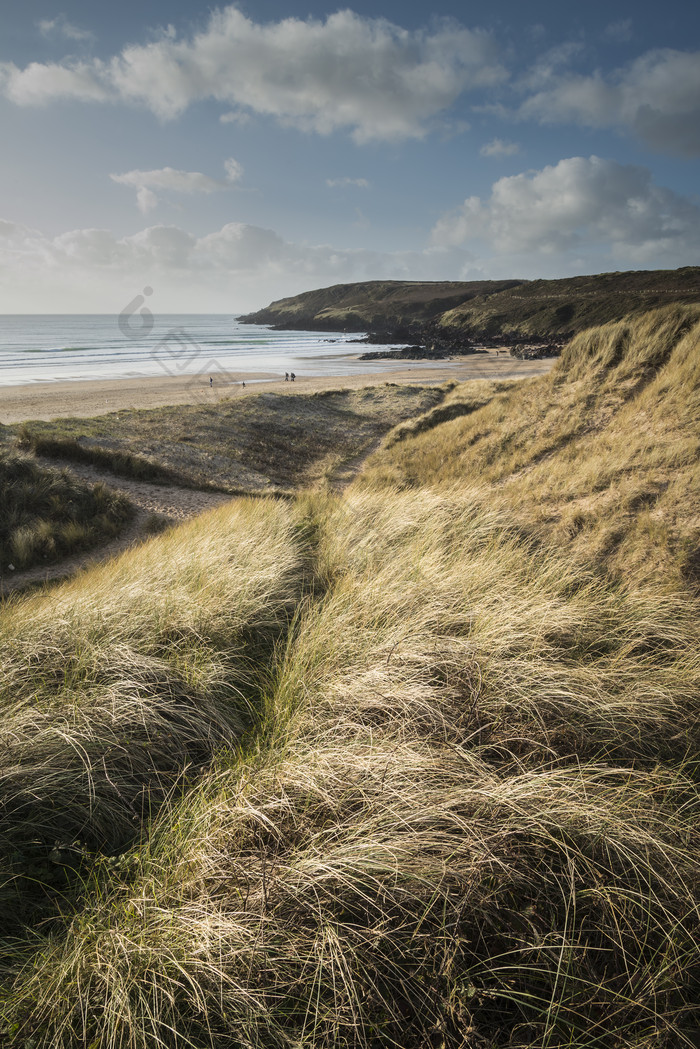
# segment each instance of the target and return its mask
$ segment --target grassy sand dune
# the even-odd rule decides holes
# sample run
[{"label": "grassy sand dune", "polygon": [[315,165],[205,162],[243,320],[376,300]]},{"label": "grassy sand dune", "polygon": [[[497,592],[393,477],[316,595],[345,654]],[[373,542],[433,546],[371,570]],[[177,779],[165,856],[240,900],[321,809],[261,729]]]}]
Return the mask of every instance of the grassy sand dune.
[{"label": "grassy sand dune", "polygon": [[29,458],[10,451],[0,451],[0,489],[3,493],[0,508],[0,580],[16,569],[24,569],[44,561],[50,562],[79,550],[92,547],[113,537],[125,526],[133,513],[128,500],[102,485],[88,485],[64,472],[43,467]]},{"label": "grassy sand dune", "polygon": [[[697,317],[664,315],[579,337],[551,381],[455,389],[423,418],[393,431],[367,471],[341,496],[317,490],[284,502],[243,500],[172,532],[46,596],[13,601],[0,624],[7,657],[3,832],[6,899],[16,899],[2,957],[2,1039],[14,1049],[324,1047],[482,1049],[670,1049],[692,1045],[700,1023],[699,739],[700,629],[681,539],[693,535],[691,501],[677,491],[674,528],[654,563],[633,557],[625,574],[621,550],[637,551],[647,505],[620,503],[616,553],[602,555],[595,532],[560,533],[564,494],[595,487],[597,443],[624,432],[620,462],[644,484],[673,461],[688,472],[696,406],[692,388]],[[661,428],[650,466],[640,453],[640,405]],[[50,841],[49,812],[80,829],[74,849]],[[125,720],[110,738],[104,709]],[[663,416],[664,389],[678,410]],[[46,756],[50,733],[62,742]]]},{"label": "grassy sand dune", "polygon": [[0,748],[0,840],[15,864],[19,895],[26,889],[34,906],[31,879],[35,864],[72,862],[85,849],[113,853],[137,837],[164,798],[181,788],[182,779],[210,762],[217,748],[233,745],[255,720],[269,653],[299,597],[304,577],[304,555],[297,537],[300,532],[285,504],[240,501],[166,534],[113,561],[47,593],[10,601],[0,613],[2,740]]},{"label": "grassy sand dune", "polygon": [[4,429],[6,440],[17,439],[40,455],[99,466],[117,475],[156,481],[163,480],[243,494],[264,491],[286,491],[335,476],[348,460],[363,454],[393,426],[438,404],[444,395],[440,388],[387,384],[366,389],[350,390],[326,390],[289,396],[282,392],[263,392],[238,399],[165,408],[124,410],[93,418],[55,419],[50,422],[35,421]]},{"label": "grassy sand dune", "polygon": [[[697,513],[700,488],[700,314],[696,307],[670,307],[633,320],[585,332],[573,339],[549,375],[520,384],[465,384],[454,389],[442,405],[422,418],[408,422],[390,433],[386,448],[363,475],[362,484],[410,487],[472,483],[476,479],[487,486],[489,504],[508,510],[523,528],[594,565],[605,567],[625,579],[652,576],[695,587],[699,579],[700,522]],[[449,411],[455,413],[453,422],[441,422]]]}]

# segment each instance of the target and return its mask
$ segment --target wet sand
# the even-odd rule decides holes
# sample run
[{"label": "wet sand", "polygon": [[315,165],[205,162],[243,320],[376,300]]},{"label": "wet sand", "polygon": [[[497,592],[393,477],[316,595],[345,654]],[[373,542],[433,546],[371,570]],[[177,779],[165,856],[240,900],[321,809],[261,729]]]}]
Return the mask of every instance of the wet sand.
[{"label": "wet sand", "polygon": [[493,350],[472,356],[456,358],[447,365],[437,366],[430,362],[411,368],[401,366],[382,372],[360,372],[339,376],[297,376],[295,383],[287,382],[278,375],[264,372],[228,374],[225,380],[216,377],[212,388],[201,376],[172,377],[168,376],[133,379],[35,383],[15,386],[0,386],[0,423],[9,424],[29,420],[48,420],[60,417],[88,417],[131,408],[152,408],[169,405],[199,403],[217,403],[223,398],[237,398],[267,390],[291,395],[318,390],[358,388],[391,382],[401,384],[438,384],[451,379],[462,381],[477,379],[517,379],[545,374],[552,367],[554,360],[520,361],[509,356],[507,352]]}]

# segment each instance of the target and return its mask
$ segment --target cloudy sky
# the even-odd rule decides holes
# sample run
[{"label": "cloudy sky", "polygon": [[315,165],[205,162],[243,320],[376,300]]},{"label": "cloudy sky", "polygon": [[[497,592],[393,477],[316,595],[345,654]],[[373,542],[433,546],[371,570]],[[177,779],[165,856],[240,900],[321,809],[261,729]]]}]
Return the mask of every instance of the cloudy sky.
[{"label": "cloudy sky", "polygon": [[548,277],[633,268],[669,268],[700,263],[700,5],[677,0],[656,5],[596,0],[574,6],[551,0],[493,0],[489,5],[440,0],[431,14],[425,4],[382,0],[341,9],[311,1],[267,0],[215,7],[193,0],[130,0],[105,5],[89,0],[26,0],[0,9],[0,312],[113,312],[149,284],[154,309],[183,312],[233,312],[258,307],[282,295],[350,280]]}]

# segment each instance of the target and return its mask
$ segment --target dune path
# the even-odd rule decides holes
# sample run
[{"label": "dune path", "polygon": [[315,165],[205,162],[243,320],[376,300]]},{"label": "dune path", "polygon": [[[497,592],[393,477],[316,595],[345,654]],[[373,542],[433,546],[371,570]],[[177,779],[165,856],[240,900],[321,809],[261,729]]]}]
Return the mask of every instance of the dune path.
[{"label": "dune path", "polygon": [[[68,578],[85,567],[108,560],[153,534],[152,524],[159,518],[163,525],[174,524],[196,516],[237,497],[224,493],[203,491],[174,485],[119,478],[96,467],[44,457],[36,457],[39,464],[56,469],[65,469],[88,483],[102,483],[127,496],[136,509],[133,519],[120,536],[109,542],[78,553],[47,566],[38,566],[0,578],[0,597],[25,588]],[[342,491],[360,470],[364,462],[377,448],[381,441],[381,436],[359,455],[345,463],[330,487],[337,492]]]},{"label": "dune path", "polygon": [[152,534],[153,524],[158,525],[158,518],[163,525],[173,524],[195,516],[229,501],[232,497],[224,493],[201,491],[174,485],[159,484],[120,478],[94,467],[39,456],[37,460],[41,465],[58,469],[64,469],[90,483],[100,482],[128,497],[137,512],[122,534],[109,542],[75,554],[52,564],[15,572],[0,578],[0,596],[35,585],[67,578],[83,568],[109,559]]}]

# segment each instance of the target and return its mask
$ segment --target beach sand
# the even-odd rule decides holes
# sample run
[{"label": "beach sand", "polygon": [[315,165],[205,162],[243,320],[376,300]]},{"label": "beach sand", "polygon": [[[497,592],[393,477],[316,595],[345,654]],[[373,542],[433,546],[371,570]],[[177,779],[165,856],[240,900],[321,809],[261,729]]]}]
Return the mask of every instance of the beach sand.
[{"label": "beach sand", "polygon": [[149,377],[134,379],[36,383],[13,386],[0,386],[0,423],[9,424],[29,420],[48,420],[60,417],[91,417],[129,408],[153,408],[168,405],[198,403],[217,403],[223,398],[236,398],[269,390],[290,395],[326,389],[345,389],[379,385],[388,382],[402,384],[438,384],[451,379],[466,381],[474,379],[508,379],[532,377],[546,373],[553,366],[553,359],[537,361],[519,361],[505,352],[493,350],[471,356],[456,358],[446,366],[437,367],[429,362],[412,368],[398,366],[384,372],[362,372],[341,376],[298,376],[294,383],[284,381],[283,377],[264,372],[227,374],[225,382],[217,376],[211,389],[207,376]]}]

